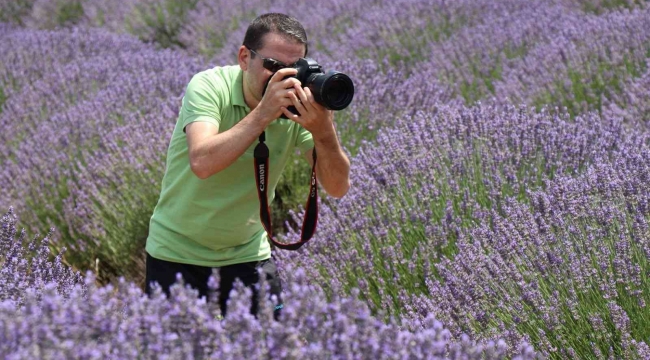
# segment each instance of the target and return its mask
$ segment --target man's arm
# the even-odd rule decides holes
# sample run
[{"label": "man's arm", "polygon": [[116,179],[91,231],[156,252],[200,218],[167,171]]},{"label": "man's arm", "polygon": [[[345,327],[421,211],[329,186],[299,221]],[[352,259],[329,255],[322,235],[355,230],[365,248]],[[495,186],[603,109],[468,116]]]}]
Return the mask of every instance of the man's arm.
[{"label": "man's arm", "polygon": [[[350,164],[349,160],[343,151],[338,140],[334,124],[334,112],[325,108],[316,102],[311,91],[308,87],[302,88],[299,84],[294,86],[296,92],[288,94],[300,115],[294,114],[285,107],[282,108],[283,113],[290,119],[296,122],[312,134],[317,155],[316,172],[319,181],[327,193],[333,197],[340,198],[346,194],[350,186],[349,178]],[[313,149],[305,154],[309,162],[313,167]]]},{"label": "man's arm", "polygon": [[[332,132],[328,134],[322,134],[318,138],[314,137],[314,142],[317,155],[316,168],[317,177],[322,186],[328,194],[336,198],[341,198],[346,194],[350,187],[349,175],[350,169],[350,164],[349,160],[341,148],[334,128],[332,128]],[[313,165],[313,149],[311,149],[305,155],[311,167]]]},{"label": "man's arm", "polygon": [[216,125],[206,122],[192,122],[185,127],[189,152],[190,166],[195,175],[201,179],[205,179],[221,171],[229,166],[246,151],[248,147],[252,144],[272,121],[279,117],[282,111],[280,106],[288,106],[292,101],[287,97],[289,92],[293,92],[292,85],[299,82],[294,78],[283,79],[286,75],[295,75],[296,69],[282,69],[271,78],[266,93],[259,104],[243,119],[227,131],[219,132]]},{"label": "man's arm", "polygon": [[186,130],[191,170],[201,179],[205,179],[221,171],[231,165],[237,158],[241,156],[265,128],[267,124],[256,112],[252,111],[251,113],[230,129],[220,134],[217,126],[207,122],[194,122],[187,125]]}]

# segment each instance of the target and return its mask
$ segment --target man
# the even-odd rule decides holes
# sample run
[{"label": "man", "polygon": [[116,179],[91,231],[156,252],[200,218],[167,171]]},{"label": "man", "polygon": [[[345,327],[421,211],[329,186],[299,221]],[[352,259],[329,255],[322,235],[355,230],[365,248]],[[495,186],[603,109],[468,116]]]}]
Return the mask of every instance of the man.
[{"label": "man", "polygon": [[[272,256],[267,234],[261,223],[254,167],[253,151],[263,130],[269,150],[269,192],[272,201],[274,190],[286,163],[297,147],[311,166],[314,147],[317,153],[316,172],[320,184],[329,195],[340,199],[349,189],[349,161],[340,146],[335,130],[332,112],[316,102],[311,92],[295,78],[286,78],[298,72],[291,66],[308,52],[306,32],[296,19],[282,14],[272,13],[260,16],[250,24],[238,53],[238,65],[213,68],[196,74],[188,84],[168,150],[165,174],[163,178],[161,194],[150,221],[150,230],[146,245],[146,293],[151,294],[153,282],[157,282],[169,296],[169,286],[176,282],[176,274],[181,273],[185,283],[199,290],[199,296],[208,296],[207,282],[213,268],[218,268],[220,276],[219,299],[222,312],[225,316],[228,296],[236,277],[253,289],[254,298],[251,312],[257,313],[257,292],[254,285],[259,281],[257,268],[262,268],[271,289],[271,295],[277,296],[276,319],[282,306],[280,281]],[[299,114],[288,111],[288,106],[294,106]],[[280,118],[283,113],[288,119]]]}]

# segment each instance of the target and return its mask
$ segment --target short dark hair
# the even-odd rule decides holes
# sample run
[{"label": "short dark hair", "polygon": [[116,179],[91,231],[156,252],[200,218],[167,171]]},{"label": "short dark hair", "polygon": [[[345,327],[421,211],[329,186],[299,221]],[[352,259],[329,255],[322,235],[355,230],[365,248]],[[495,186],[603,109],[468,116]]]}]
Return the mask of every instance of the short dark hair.
[{"label": "short dark hair", "polygon": [[268,13],[259,16],[249,25],[244,38],[243,45],[251,49],[256,50],[260,49],[263,45],[263,36],[269,33],[276,33],[305,45],[305,56],[307,55],[308,49],[307,38],[306,31],[297,19],[287,15],[279,13]]}]

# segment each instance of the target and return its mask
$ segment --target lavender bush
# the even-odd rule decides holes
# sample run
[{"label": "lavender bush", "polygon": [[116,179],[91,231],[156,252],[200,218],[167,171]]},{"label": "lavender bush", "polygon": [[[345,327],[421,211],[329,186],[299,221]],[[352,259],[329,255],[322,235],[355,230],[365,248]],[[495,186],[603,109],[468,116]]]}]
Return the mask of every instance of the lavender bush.
[{"label": "lavender bush", "polygon": [[[28,242],[26,233],[24,229],[18,235],[16,226],[17,220],[12,207],[0,220],[0,270],[0,302],[9,303],[21,306],[26,302],[27,293],[32,292],[36,300],[42,299],[43,293],[46,288],[51,292],[62,298],[68,298],[74,286],[79,285],[82,279],[80,274],[72,271],[67,265],[62,262],[62,253],[51,259],[50,255],[49,242],[53,229],[41,240],[38,235]],[[77,289],[83,293],[85,286]]]},{"label": "lavender bush", "polygon": [[96,27],[100,27],[114,33],[122,34],[127,33],[126,22],[127,17],[135,12],[135,6],[139,0],[106,1],[102,0],[85,0],[83,4],[84,16],[80,23],[87,26]]},{"label": "lavender bush", "polygon": [[26,27],[45,29],[54,29],[60,27],[67,27],[72,26],[78,23],[82,20],[84,14],[83,7],[83,0],[36,0],[33,4],[29,16],[24,17],[23,21]]},{"label": "lavender bush", "polygon": [[[194,10],[188,15],[191,19],[181,35],[188,51],[206,55],[214,54],[213,61],[220,63],[234,60],[231,48],[239,46],[248,22],[257,15],[269,11],[287,12],[309,25],[307,30],[310,41],[310,53],[325,64],[336,60],[354,58],[372,59],[383,65],[383,61],[393,66],[402,65],[414,66],[418,62],[424,61],[428,66],[437,66],[430,57],[440,55],[432,50],[438,43],[446,41],[457,33],[476,26],[483,26],[482,31],[488,30],[499,33],[504,24],[520,21],[532,22],[531,16],[540,17],[546,7],[562,9],[564,13],[572,14],[579,13],[579,7],[572,2],[548,0],[536,4],[519,0],[485,1],[423,1],[417,0],[361,2],[348,1],[344,2],[337,1],[323,2],[316,12],[310,2],[264,1],[249,1],[236,6],[213,0],[200,2]],[[557,17],[548,19],[559,24],[562,19]],[[501,22],[498,27],[491,25],[496,21]],[[464,46],[455,40],[455,46]],[[215,22],[226,25],[214,26]],[[494,37],[487,34],[483,38]]]},{"label": "lavender bush", "polygon": [[557,37],[568,27],[585,20],[585,14],[564,4],[542,3],[529,3],[525,7],[510,9],[510,13],[488,12],[480,17],[484,20],[472,26],[465,26],[444,40],[431,46],[427,55],[427,60],[413,66],[412,73],[417,74],[425,69],[425,77],[438,79],[447,84],[469,104],[493,96],[495,89],[495,83],[502,80],[502,73],[509,67],[509,63],[524,57],[537,46],[543,46]]},{"label": "lavender bush", "polygon": [[[41,289],[25,288],[23,303],[3,299],[0,304],[0,352],[8,358],[54,358],[87,359],[107,356],[113,359],[149,358],[200,358],[237,359],[244,358],[329,359],[333,358],[378,359],[410,358],[415,359],[449,358],[482,359],[503,359],[507,353],[503,342],[475,343],[466,336],[455,342],[448,330],[431,316],[413,326],[418,330],[407,330],[394,323],[386,324],[371,316],[366,305],[353,297],[341,298],[326,303],[321,289],[310,284],[303,271],[289,269],[292,274],[291,286],[286,290],[286,300],[281,321],[273,321],[272,303],[262,301],[258,319],[249,314],[250,291],[237,282],[231,296],[228,315],[221,321],[218,303],[197,298],[196,291],[182,287],[182,281],[172,287],[170,300],[158,289],[151,298],[144,296],[139,286],[122,280],[115,286],[96,287],[92,272],[87,273],[84,283],[76,285],[64,297],[57,289],[61,284],[47,282]],[[517,352],[517,359],[534,359],[536,353],[523,342]]]},{"label": "lavender bush", "polygon": [[[310,276],[333,292],[346,293],[357,286],[373,311],[381,310],[400,318],[417,318],[427,313],[444,314],[446,323],[458,333],[463,331],[482,336],[505,338],[509,345],[524,340],[533,342],[550,355],[551,347],[538,342],[538,323],[515,328],[512,320],[474,320],[478,315],[469,308],[473,303],[468,296],[462,298],[466,307],[459,307],[455,296],[464,291],[473,291],[474,285],[461,289],[446,289],[448,307],[423,304],[442,302],[431,283],[447,284],[450,276],[459,281],[456,286],[466,283],[467,278],[458,278],[458,268],[448,270],[437,263],[447,264],[464,255],[474,236],[465,235],[472,229],[489,229],[494,220],[484,214],[490,209],[507,219],[511,201],[518,200],[522,210],[535,201],[528,195],[536,189],[544,188],[545,181],[558,177],[573,178],[596,164],[606,164],[627,154],[637,154],[647,148],[648,134],[635,129],[627,130],[620,118],[602,118],[593,113],[571,120],[568,115],[561,116],[513,107],[502,109],[484,106],[469,109],[440,107],[435,115],[423,113],[399,121],[394,129],[383,131],[373,146],[366,147],[353,159],[352,188],[348,196],[335,203],[334,209],[325,208],[318,234],[305,250],[297,253],[280,252],[282,259],[307,269]],[[583,337],[578,329],[577,333],[564,337],[560,334],[555,347]],[[475,272],[476,267],[468,259],[465,270],[474,276],[484,276]],[[502,278],[491,280],[503,287],[507,276],[514,281],[519,278],[510,273]],[[293,232],[287,235],[287,241],[297,241],[300,234]],[[521,313],[521,309],[512,307],[504,311],[512,315]],[[485,297],[486,305],[499,306],[491,297]],[[483,309],[483,314],[494,314],[497,308]],[[647,262],[642,262],[638,271],[647,272]],[[519,305],[526,298],[509,296]],[[644,339],[643,333],[632,332],[637,340]],[[502,239],[502,234],[491,239]]]},{"label": "lavender bush", "polygon": [[648,60],[645,67],[646,71],[644,75],[638,78],[627,80],[622,86],[622,90],[620,94],[614,94],[609,98],[604,98],[604,106],[608,116],[619,116],[624,118],[627,122],[634,123],[642,123],[648,125],[650,124],[650,95],[647,90],[650,88],[650,60]]},{"label": "lavender bush", "polygon": [[54,226],[59,229],[52,240],[55,249],[67,246],[66,261],[79,269],[95,268],[100,261],[100,278],[104,281],[123,273],[142,274],[144,268],[141,253],[148,231],[148,221],[159,194],[159,184],[164,168],[164,155],[177,114],[183,89],[193,74],[204,68],[201,62],[174,51],[156,51],[129,37],[117,36],[100,31],[79,29],[75,33],[18,31],[8,36],[1,56],[10,64],[22,59],[23,71],[11,64],[2,72],[9,85],[9,93],[0,116],[0,123],[4,130],[0,135],[2,160],[0,175],[3,183],[14,184],[0,195],[0,202],[14,204],[26,228],[33,232]]},{"label": "lavender bush", "polygon": [[13,23],[19,25],[23,25],[23,18],[27,16],[30,12],[31,8],[33,4],[36,0],[2,0],[0,3],[0,22],[5,23]]},{"label": "lavender bush", "polygon": [[[442,255],[441,251],[454,254],[453,241],[462,227],[474,224],[474,207],[499,209],[507,197],[515,197],[524,202],[527,190],[542,187],[544,180],[560,175],[577,175],[591,164],[608,161],[615,154],[644,146],[647,135],[635,136],[623,127],[621,118],[603,118],[592,113],[575,119],[512,106],[501,109],[489,106],[469,108],[440,106],[436,113],[419,113],[399,120],[394,128],[383,130],[375,143],[364,147],[352,162],[352,187],[348,195],[335,203],[335,209],[323,216],[317,240],[311,244],[309,269],[322,269],[328,281],[360,287],[374,303],[374,309],[389,308],[399,313],[399,307],[392,306],[398,299],[398,293],[380,295],[388,284],[401,274],[410,274],[407,288],[414,289],[421,285],[430,262]],[[333,261],[334,257],[347,264],[336,269],[317,266]],[[381,243],[368,243],[369,239],[382,239]],[[292,233],[287,236],[295,241],[298,234]],[[297,261],[305,257],[298,251]],[[368,278],[379,283],[366,283]],[[290,257],[295,254],[282,252]]]},{"label": "lavender bush", "polygon": [[[268,0],[247,0],[234,2],[214,0],[200,0],[193,9],[187,13],[186,21],[182,24],[178,34],[178,40],[190,54],[200,55],[211,58],[218,54],[224,57],[219,61],[232,62],[236,60],[236,50],[243,40],[246,28],[252,19],[266,11],[272,2]],[[299,5],[294,1],[293,6]]]},{"label": "lavender bush", "polygon": [[153,42],[163,47],[183,47],[183,45],[178,39],[178,35],[181,29],[186,23],[186,14],[196,6],[198,0],[144,0],[136,2],[132,14],[125,19],[126,27],[129,33],[136,35],[142,40],[146,42]]},{"label": "lavender bush", "polygon": [[500,212],[486,211],[480,226],[462,233],[456,243],[459,249],[455,259],[445,259],[436,266],[440,279],[427,280],[427,292],[410,302],[416,317],[432,313],[455,331],[503,336],[503,329],[513,329],[529,335],[541,353],[562,358],[650,358],[648,321],[650,314],[649,307],[650,233],[648,228],[649,202],[647,181],[650,177],[650,152],[646,148],[633,153],[624,153],[611,164],[595,164],[580,178],[564,177],[550,183],[545,191],[529,191],[531,206],[511,201]]},{"label": "lavender bush", "polygon": [[646,58],[650,57],[650,35],[644,30],[650,27],[650,8],[629,11],[615,12],[598,17],[587,17],[581,22],[573,23],[564,29],[561,35],[548,44],[531,49],[526,56],[511,63],[502,74],[503,80],[495,83],[495,97],[501,101],[508,99],[518,103],[524,103],[540,106],[547,104],[556,104],[565,107],[574,115],[590,110],[602,110],[603,97],[608,97],[620,90],[621,84],[625,79],[638,77],[645,72]]},{"label": "lavender bush", "polygon": [[[0,55],[3,59],[0,63],[0,82],[7,97],[11,97],[13,93],[19,92],[24,86],[34,83],[46,75],[56,70],[59,66],[67,64],[76,59],[88,59],[96,56],[95,60],[110,58],[110,54],[117,52],[126,54],[140,51],[143,45],[135,39],[103,32],[83,29],[74,29],[70,31],[34,31],[2,24],[2,38]],[[84,96],[83,92],[68,95],[71,96]],[[52,98],[56,93],[48,94]],[[119,43],[119,48],[115,46]]]}]

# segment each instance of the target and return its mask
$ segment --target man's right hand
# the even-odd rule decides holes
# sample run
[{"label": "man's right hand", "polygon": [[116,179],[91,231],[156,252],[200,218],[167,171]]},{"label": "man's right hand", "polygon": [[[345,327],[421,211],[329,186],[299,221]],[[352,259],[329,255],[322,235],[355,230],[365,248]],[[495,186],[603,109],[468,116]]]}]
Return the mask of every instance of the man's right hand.
[{"label": "man's right hand", "polygon": [[300,84],[299,80],[293,77],[285,79],[288,76],[293,76],[297,74],[297,69],[293,68],[286,68],[278,71],[271,77],[266,90],[260,102],[255,110],[260,114],[261,118],[269,123],[282,115],[281,107],[288,107],[292,105],[292,101],[289,94],[295,92],[294,84]]}]

